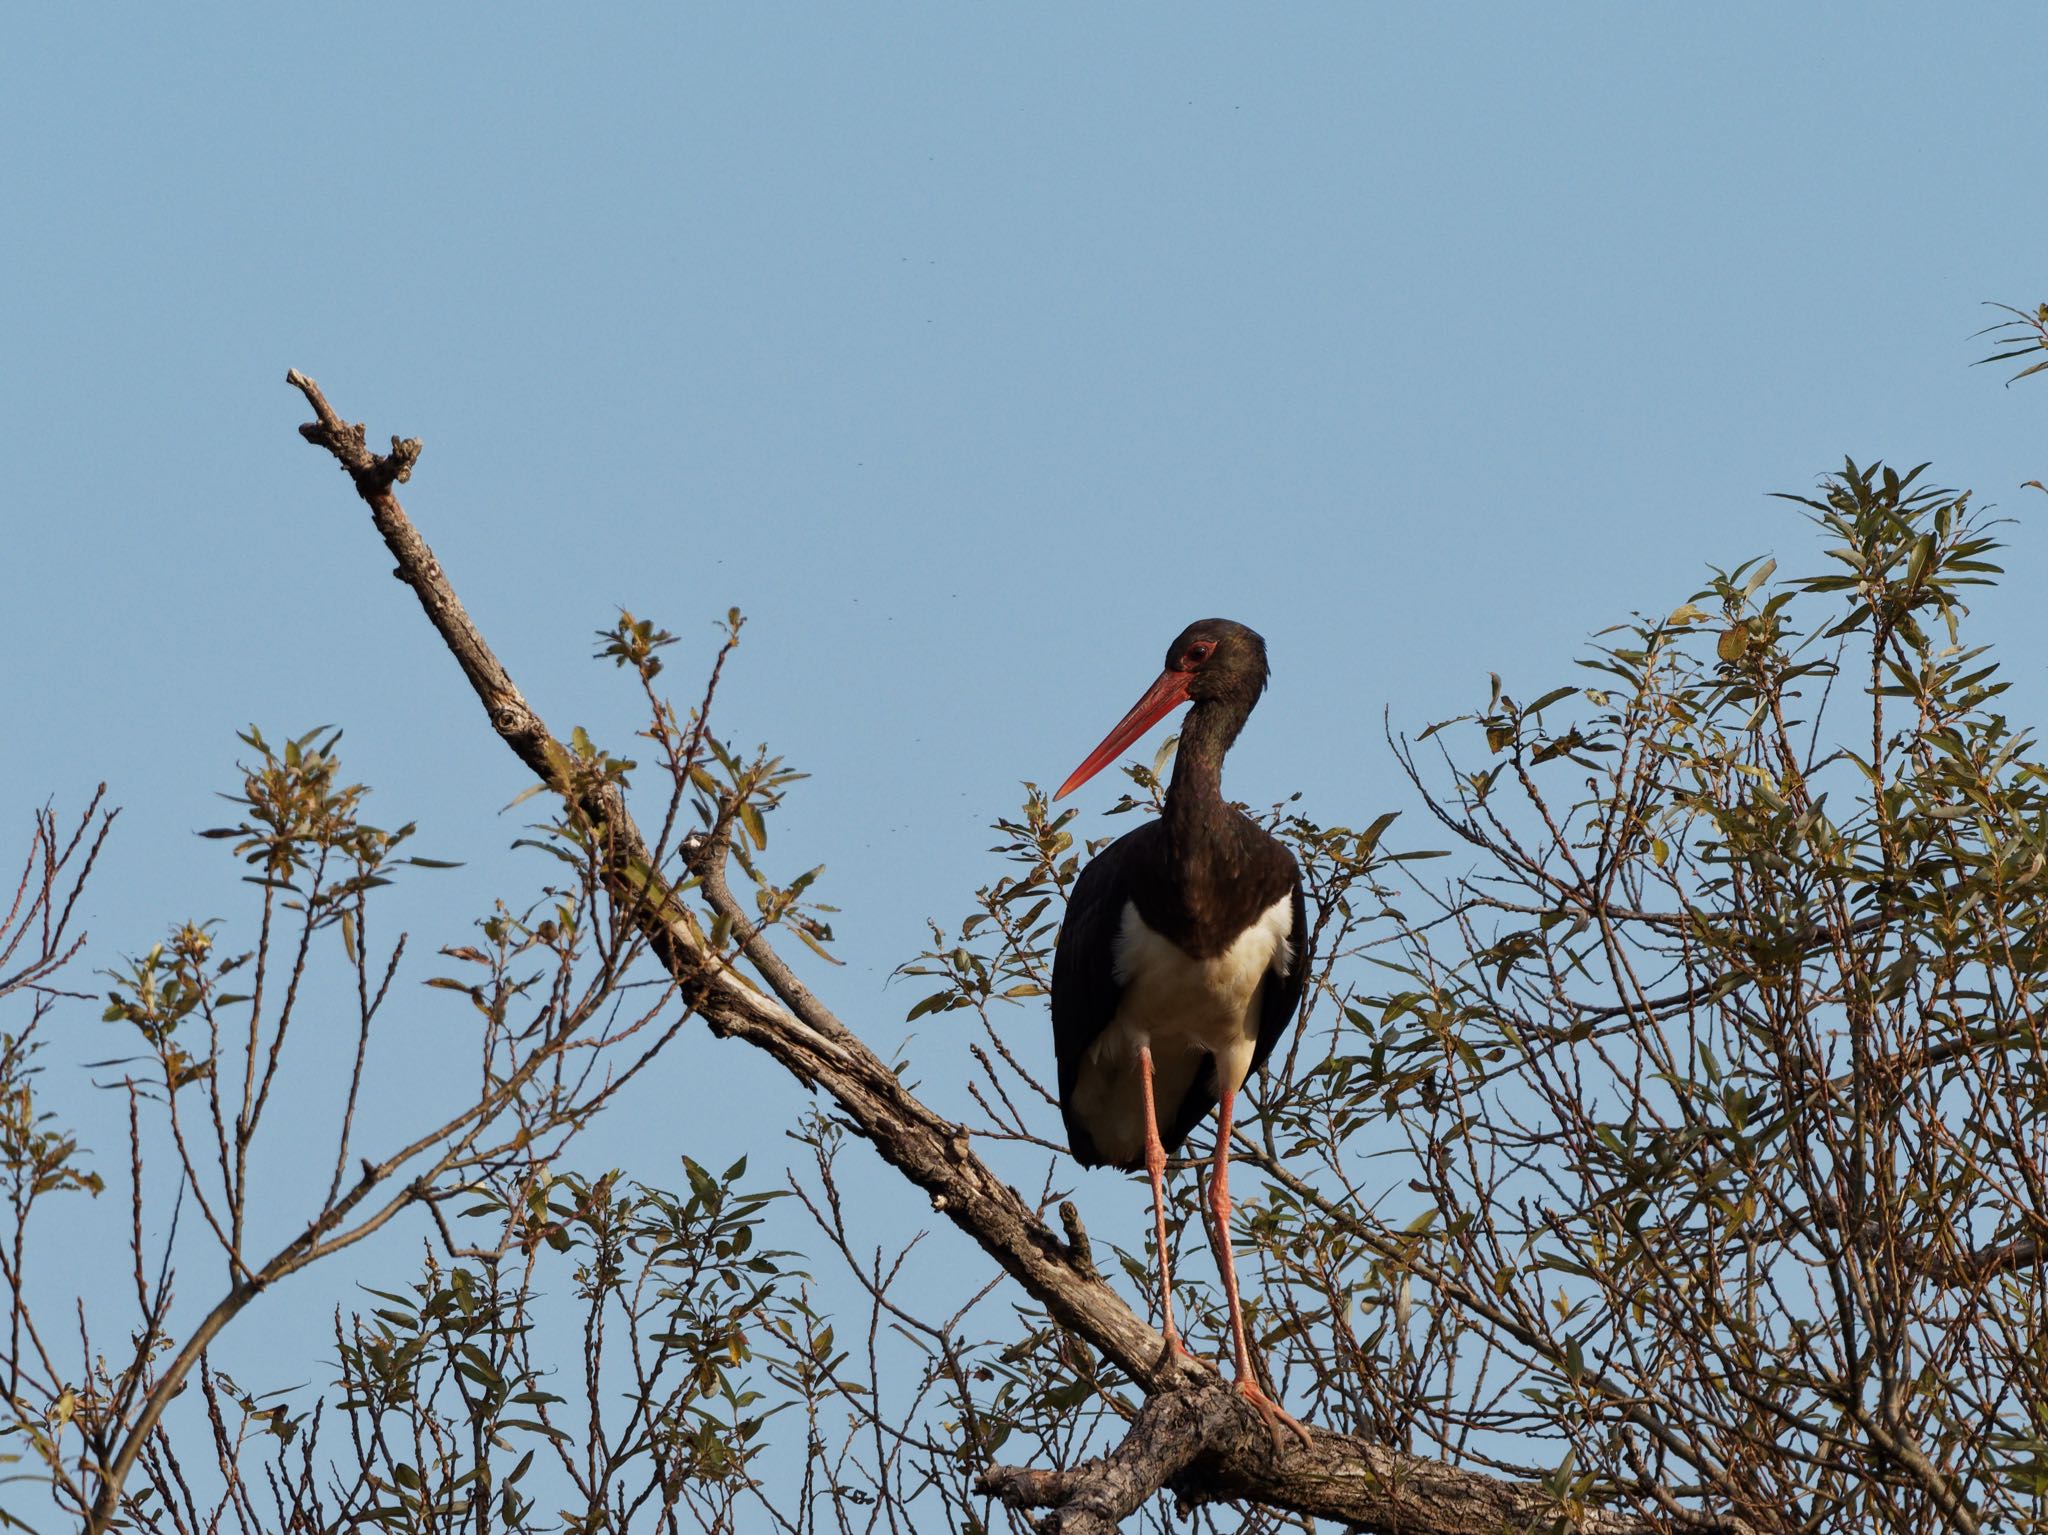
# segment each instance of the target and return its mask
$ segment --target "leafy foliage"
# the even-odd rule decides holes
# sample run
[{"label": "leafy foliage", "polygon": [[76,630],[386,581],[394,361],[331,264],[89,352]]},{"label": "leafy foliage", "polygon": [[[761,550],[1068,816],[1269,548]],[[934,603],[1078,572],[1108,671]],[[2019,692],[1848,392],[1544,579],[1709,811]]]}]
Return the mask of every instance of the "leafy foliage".
[{"label": "leafy foliage", "polygon": [[[753,1482],[749,1471],[775,1407],[762,1405],[770,1374],[800,1387],[811,1378],[808,1359],[787,1346],[809,1336],[811,1319],[788,1255],[755,1245],[772,1193],[742,1191],[743,1160],[718,1177],[686,1158],[687,1196],[627,1184],[614,1172],[592,1181],[568,1174],[534,1186],[518,1209],[488,1196],[463,1212],[466,1220],[504,1228],[511,1243],[446,1267],[430,1250],[409,1290],[370,1292],[374,1305],[336,1323],[339,1402],[350,1426],[342,1473],[316,1476],[322,1416],[243,1400],[244,1416],[274,1438],[272,1477],[285,1523],[294,1528],[472,1529],[493,1521],[508,1529],[601,1530],[693,1510],[714,1525],[730,1523]],[[580,1322],[583,1359],[567,1371],[534,1348],[535,1331]],[[566,1304],[550,1304],[551,1283],[567,1282]]]}]

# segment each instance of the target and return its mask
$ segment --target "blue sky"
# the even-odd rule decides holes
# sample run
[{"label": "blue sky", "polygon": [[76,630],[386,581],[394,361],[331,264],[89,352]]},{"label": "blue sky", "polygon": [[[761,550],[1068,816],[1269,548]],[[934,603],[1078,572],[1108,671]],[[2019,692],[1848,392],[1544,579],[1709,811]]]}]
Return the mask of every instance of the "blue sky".
[{"label": "blue sky", "polygon": [[[988,875],[986,821],[1015,807],[1020,779],[1057,783],[1139,692],[1182,623],[1221,613],[1268,636],[1276,681],[1232,761],[1232,791],[1354,825],[1410,802],[1380,739],[1481,701],[1489,669],[1526,697],[1562,681],[1592,630],[1689,597],[1703,566],[1768,552],[1801,569],[1811,540],[1771,491],[1804,489],[1844,455],[1917,463],[2010,509],[2014,584],[1981,605],[2016,679],[2015,712],[2038,713],[2048,620],[2024,595],[2047,555],[2029,505],[2047,396],[1979,367],[1982,302],[2042,296],[2048,137],[2022,69],[2048,39],[2033,7],[740,7],[40,7],[14,18],[0,89],[0,448],[7,462],[1,813],[75,804],[102,778],[126,811],[88,909],[96,965],[145,947],[173,918],[244,913],[222,852],[189,832],[219,822],[240,726],[346,725],[345,760],[428,853],[467,862],[398,896],[423,953],[538,876],[501,807],[523,788],[333,467],[300,442],[286,367],[307,370],[348,416],[428,444],[406,502],[527,695],[553,724],[624,742],[633,701],[588,638],[622,604],[683,635],[672,676],[687,694],[727,606],[749,614],[719,722],[810,771],[770,848],[789,872],[823,861],[848,967],[823,983],[849,1020],[886,1046],[918,992],[886,977]],[[784,1152],[744,1100],[794,1113],[796,1090],[698,1036],[589,1153],[658,1178],[678,1150]],[[393,1128],[424,1116],[417,1064],[454,1017],[436,997],[386,1039]],[[327,1309],[331,1280],[250,1318],[251,1336]],[[85,1009],[58,1048],[92,1060],[113,1047]],[[1018,1015],[1020,1047],[1050,1057],[1037,1017]],[[731,1076],[765,1098],[702,1090]]]}]

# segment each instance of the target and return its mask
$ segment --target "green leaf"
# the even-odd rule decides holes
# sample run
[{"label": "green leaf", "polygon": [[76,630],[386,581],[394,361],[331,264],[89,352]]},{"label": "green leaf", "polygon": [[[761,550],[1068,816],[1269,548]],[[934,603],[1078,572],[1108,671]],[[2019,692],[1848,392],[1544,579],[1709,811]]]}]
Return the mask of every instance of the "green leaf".
[{"label": "green leaf", "polygon": [[746,829],[757,850],[765,850],[766,840],[765,825],[759,810],[751,801],[741,801],[736,808],[737,816]]},{"label": "green leaf", "polygon": [[1369,857],[1376,848],[1384,832],[1400,815],[1401,811],[1390,811],[1377,816],[1358,837],[1358,856],[1362,858]]},{"label": "green leaf", "polygon": [[954,991],[949,988],[929,995],[920,1001],[907,1013],[905,1021],[913,1021],[921,1016],[941,1010],[949,1004],[955,995]]},{"label": "green leaf", "polygon": [[1921,535],[1915,542],[1909,558],[1906,579],[1908,587],[1917,587],[1922,579],[1935,550],[1935,536],[1930,532]]},{"label": "green leaf", "polygon": [[718,1191],[718,1184],[705,1168],[686,1155],[682,1160],[693,1195],[707,1206],[716,1202]]}]

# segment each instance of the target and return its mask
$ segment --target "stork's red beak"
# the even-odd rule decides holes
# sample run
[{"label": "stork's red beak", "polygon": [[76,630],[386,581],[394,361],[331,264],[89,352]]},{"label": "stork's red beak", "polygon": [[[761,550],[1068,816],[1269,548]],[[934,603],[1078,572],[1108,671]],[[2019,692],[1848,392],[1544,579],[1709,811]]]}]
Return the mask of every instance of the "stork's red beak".
[{"label": "stork's red beak", "polygon": [[1171,710],[1188,701],[1192,673],[1167,669],[1154,683],[1100,744],[1074,771],[1053,797],[1055,801],[1066,796],[1120,756],[1125,750]]}]

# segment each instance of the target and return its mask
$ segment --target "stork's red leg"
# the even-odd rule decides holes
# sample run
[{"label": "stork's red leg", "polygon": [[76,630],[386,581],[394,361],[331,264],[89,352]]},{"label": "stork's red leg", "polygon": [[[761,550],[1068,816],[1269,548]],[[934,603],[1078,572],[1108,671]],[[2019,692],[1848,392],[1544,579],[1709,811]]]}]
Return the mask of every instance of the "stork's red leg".
[{"label": "stork's red leg", "polygon": [[1146,1141],[1146,1162],[1154,1203],[1156,1243],[1160,1275],[1162,1329],[1169,1351],[1187,1352],[1173,1320],[1166,1220],[1164,1209],[1164,1175],[1166,1155],[1158,1128],[1153,1089],[1153,1062],[1149,1045],[1141,1047],[1139,1057]]},{"label": "stork's red leg", "polygon": [[1228,1185],[1229,1149],[1235,1093],[1227,1088],[1221,1093],[1210,1198],[1219,1263],[1230,1308],[1237,1390],[1268,1421],[1278,1448],[1282,1426],[1296,1434],[1306,1446],[1312,1442],[1307,1428],[1283,1409],[1260,1385],[1252,1365],[1241,1308],[1229,1222],[1231,1207]]}]

